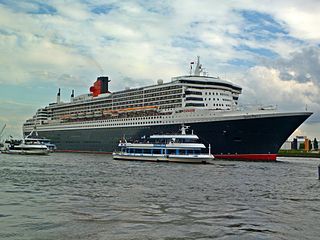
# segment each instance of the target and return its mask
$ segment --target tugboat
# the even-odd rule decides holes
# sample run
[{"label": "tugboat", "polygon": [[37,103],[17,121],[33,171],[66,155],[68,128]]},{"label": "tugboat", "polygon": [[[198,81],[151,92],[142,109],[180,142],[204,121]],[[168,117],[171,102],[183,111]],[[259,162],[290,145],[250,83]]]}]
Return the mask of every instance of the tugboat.
[{"label": "tugboat", "polygon": [[207,149],[205,145],[199,142],[199,137],[193,133],[189,134],[185,133],[189,126],[182,125],[181,130],[181,134],[157,134],[151,135],[148,139],[144,136],[142,137],[143,141],[135,141],[131,143],[127,142],[125,138],[121,140],[118,146],[121,150],[117,152],[113,152],[113,159],[118,160],[127,160],[146,161],[169,162],[192,163],[206,163],[215,158],[211,153],[211,147],[209,143],[209,149],[207,153],[202,150]]}]

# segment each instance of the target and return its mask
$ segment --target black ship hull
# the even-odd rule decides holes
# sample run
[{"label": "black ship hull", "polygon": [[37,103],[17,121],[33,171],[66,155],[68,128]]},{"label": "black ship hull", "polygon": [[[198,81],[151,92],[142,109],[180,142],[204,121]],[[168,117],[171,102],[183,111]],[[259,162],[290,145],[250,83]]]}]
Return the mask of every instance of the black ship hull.
[{"label": "black ship hull", "polygon": [[[255,160],[276,160],[277,153],[284,141],[292,134],[294,130],[306,120],[312,113],[300,113],[298,114],[278,115],[263,117],[251,117],[239,119],[217,121],[189,123],[187,124],[207,147],[211,143],[211,152],[217,159]],[[160,125],[113,128],[106,128],[67,130],[42,131],[38,129],[39,134],[43,137],[49,138],[52,142],[56,144],[58,150],[62,151],[87,152],[99,152],[110,153],[116,149],[120,139],[124,136],[127,140],[138,139],[142,137],[157,133],[174,133],[179,131],[181,124]]]}]

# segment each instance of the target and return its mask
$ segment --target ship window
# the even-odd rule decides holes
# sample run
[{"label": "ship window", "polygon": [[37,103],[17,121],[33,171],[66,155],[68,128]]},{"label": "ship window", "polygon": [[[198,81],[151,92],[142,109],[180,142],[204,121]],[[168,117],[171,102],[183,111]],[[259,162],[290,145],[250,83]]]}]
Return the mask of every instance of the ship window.
[{"label": "ship window", "polygon": [[186,107],[191,106],[197,106],[201,107],[204,106],[204,103],[186,103],[185,107],[186,105]]}]

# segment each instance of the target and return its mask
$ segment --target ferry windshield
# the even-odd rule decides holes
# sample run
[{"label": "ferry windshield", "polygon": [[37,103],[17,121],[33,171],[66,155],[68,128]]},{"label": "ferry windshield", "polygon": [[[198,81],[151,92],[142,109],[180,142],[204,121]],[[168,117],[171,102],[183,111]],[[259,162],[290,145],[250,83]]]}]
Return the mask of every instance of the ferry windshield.
[{"label": "ferry windshield", "polygon": [[156,138],[154,139],[149,139],[147,140],[151,142],[149,143],[162,144],[166,144],[171,142],[172,143],[199,143],[199,140],[198,139],[182,138]]}]

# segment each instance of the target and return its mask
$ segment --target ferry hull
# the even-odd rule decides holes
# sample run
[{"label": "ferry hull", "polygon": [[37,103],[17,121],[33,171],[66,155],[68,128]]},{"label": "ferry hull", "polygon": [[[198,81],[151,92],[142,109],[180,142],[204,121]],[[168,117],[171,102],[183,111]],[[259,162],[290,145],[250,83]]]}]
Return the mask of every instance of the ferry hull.
[{"label": "ferry hull", "polygon": [[[211,151],[216,159],[249,160],[252,161],[275,161],[278,151],[285,140],[292,134],[294,130],[306,120],[312,113],[298,113],[285,115],[264,117],[251,117],[239,119],[216,121],[186,123],[199,137],[201,141],[207,146],[211,143]],[[142,136],[147,136],[158,133],[169,133],[178,132],[182,124],[164,124],[162,125],[155,125],[131,127],[113,128],[80,129],[78,130],[42,131],[38,127],[38,131],[41,136],[51,139],[56,145],[59,151],[82,152],[96,152],[111,153],[115,150],[120,139],[125,136],[127,140],[132,140],[140,138]]]},{"label": "ferry hull", "polygon": [[1,151],[1,153],[6,154],[23,155],[48,155],[49,153],[49,151],[47,150],[39,150],[41,151],[37,150],[5,150]]},{"label": "ferry hull", "polygon": [[174,157],[175,156],[167,157],[161,156],[157,157],[153,156],[129,156],[121,154],[113,154],[113,159],[117,160],[134,161],[141,161],[160,162],[167,162],[186,163],[208,163],[214,159],[208,156],[202,157],[196,157],[198,158],[192,157]]}]

